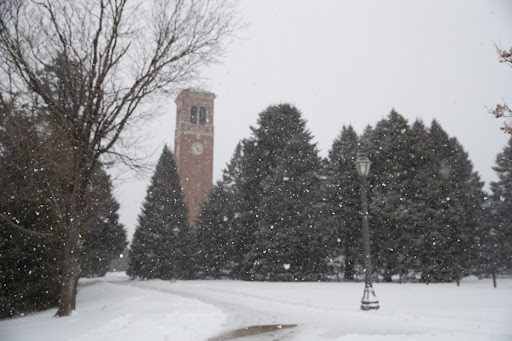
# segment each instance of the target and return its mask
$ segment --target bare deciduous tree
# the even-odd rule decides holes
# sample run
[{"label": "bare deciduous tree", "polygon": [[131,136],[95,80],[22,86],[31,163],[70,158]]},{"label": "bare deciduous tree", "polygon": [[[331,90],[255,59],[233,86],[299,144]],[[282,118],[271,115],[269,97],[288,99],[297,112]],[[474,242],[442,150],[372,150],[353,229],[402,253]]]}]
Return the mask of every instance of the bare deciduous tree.
[{"label": "bare deciduous tree", "polygon": [[[512,108],[505,103],[501,104],[497,104],[496,107],[491,110],[491,114],[498,118],[512,119]],[[500,59],[500,63],[505,63],[512,68],[512,48],[509,50],[502,50],[498,48],[498,52]],[[507,133],[512,135],[512,122],[505,121],[503,126],[501,129]]]},{"label": "bare deciduous tree", "polygon": [[158,0],[147,2],[140,0],[80,0],[76,1],[58,0],[5,0],[0,5],[0,57],[4,60],[3,71],[10,74],[10,88],[27,97],[27,103],[35,98],[44,104],[47,118],[57,126],[70,151],[69,168],[65,170],[66,190],[60,193],[62,199],[56,207],[62,215],[62,228],[59,234],[64,248],[62,283],[58,316],[67,316],[75,309],[77,288],[80,268],[79,262],[82,223],[87,205],[92,172],[105,154],[116,153],[115,147],[127,125],[141,115],[142,109],[158,93],[174,93],[197,75],[201,67],[215,61],[222,51],[223,45],[237,27],[236,10],[229,2],[221,0]]}]

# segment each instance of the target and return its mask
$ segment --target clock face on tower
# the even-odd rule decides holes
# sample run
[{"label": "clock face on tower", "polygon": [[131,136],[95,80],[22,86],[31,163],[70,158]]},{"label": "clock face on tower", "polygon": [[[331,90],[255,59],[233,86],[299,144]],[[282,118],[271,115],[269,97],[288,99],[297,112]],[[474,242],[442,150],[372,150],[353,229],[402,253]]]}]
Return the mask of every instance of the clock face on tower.
[{"label": "clock face on tower", "polygon": [[191,147],[191,150],[194,155],[201,155],[203,153],[204,149],[203,145],[199,142],[194,142]]}]

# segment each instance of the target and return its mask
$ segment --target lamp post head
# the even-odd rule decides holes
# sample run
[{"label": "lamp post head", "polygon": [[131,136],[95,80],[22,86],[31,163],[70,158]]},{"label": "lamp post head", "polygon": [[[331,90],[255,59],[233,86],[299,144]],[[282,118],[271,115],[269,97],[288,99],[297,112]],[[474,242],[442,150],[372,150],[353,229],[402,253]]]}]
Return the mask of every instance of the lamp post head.
[{"label": "lamp post head", "polygon": [[368,177],[371,164],[371,163],[366,154],[362,153],[360,153],[355,163],[356,163],[357,173],[358,171],[359,176],[364,177]]}]

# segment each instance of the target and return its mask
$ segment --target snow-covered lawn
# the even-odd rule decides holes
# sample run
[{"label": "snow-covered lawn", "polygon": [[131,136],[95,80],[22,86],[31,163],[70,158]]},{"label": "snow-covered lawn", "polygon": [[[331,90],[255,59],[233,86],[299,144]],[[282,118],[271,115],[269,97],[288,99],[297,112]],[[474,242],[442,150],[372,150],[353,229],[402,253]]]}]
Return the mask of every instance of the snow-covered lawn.
[{"label": "snow-covered lawn", "polygon": [[491,280],[464,279],[460,287],[453,284],[394,284],[376,283],[374,287],[382,308],[377,311],[362,312],[359,308],[363,287],[363,283],[274,283],[227,281],[181,281],[173,283],[159,280],[145,281],[131,281],[123,274],[108,274],[106,278],[81,280],[76,311],[70,318],[54,318],[55,309],[23,317],[0,321],[0,340],[75,341],[178,340],[207,340],[236,329],[257,325],[296,324],[297,327],[251,337],[244,337],[239,340],[474,340],[512,340],[512,279],[499,279],[497,288],[493,289]]}]

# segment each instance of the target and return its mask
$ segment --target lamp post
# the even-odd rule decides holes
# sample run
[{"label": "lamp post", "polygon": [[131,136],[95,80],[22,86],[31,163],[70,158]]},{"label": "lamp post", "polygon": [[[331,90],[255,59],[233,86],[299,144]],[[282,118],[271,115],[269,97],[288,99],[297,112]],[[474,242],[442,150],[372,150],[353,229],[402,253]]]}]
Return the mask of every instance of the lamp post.
[{"label": "lamp post", "polygon": [[370,250],[368,215],[367,193],[366,188],[366,180],[370,170],[371,162],[365,154],[359,154],[356,163],[356,167],[361,180],[361,197],[362,207],[361,211],[362,215],[363,252],[364,261],[365,285],[363,297],[361,303],[361,310],[368,310],[379,309],[379,304],[372,286],[372,270]]},{"label": "lamp post", "polygon": [[491,267],[493,282],[493,287],[495,288],[497,287],[496,274],[496,247],[496,238],[497,234],[496,229],[492,228],[489,232],[490,240],[491,238],[492,254]]}]

